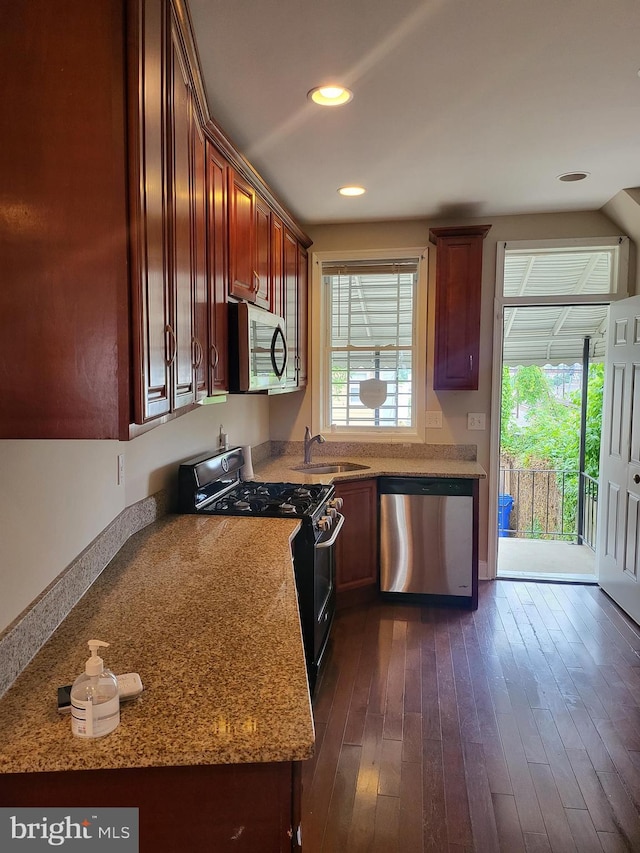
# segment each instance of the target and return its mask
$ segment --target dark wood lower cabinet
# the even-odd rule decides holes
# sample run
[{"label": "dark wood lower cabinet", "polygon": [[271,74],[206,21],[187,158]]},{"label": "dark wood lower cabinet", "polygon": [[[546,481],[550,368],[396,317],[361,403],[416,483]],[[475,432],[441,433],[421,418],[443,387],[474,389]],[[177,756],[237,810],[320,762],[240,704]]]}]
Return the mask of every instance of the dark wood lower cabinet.
[{"label": "dark wood lower cabinet", "polygon": [[138,807],[139,813],[140,853],[175,853],[182,850],[191,853],[257,853],[276,853],[300,850],[297,842],[300,819],[300,766],[298,762],[277,763],[166,767],[23,774],[0,774],[0,802],[3,807]]},{"label": "dark wood lower cabinet", "polygon": [[378,585],[378,535],[377,512],[377,480],[371,479],[339,483],[335,487],[335,495],[343,500],[342,512],[345,518],[345,522],[336,546],[336,582],[337,604],[338,609],[368,600],[376,596]]}]

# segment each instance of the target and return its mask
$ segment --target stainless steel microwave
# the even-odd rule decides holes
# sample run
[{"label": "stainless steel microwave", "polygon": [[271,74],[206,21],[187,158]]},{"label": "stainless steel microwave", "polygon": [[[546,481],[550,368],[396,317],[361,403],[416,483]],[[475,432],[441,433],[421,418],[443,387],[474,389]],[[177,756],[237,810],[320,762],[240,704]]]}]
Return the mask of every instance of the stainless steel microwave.
[{"label": "stainless steel microwave", "polygon": [[285,319],[260,308],[244,302],[228,304],[230,326],[229,333],[230,379],[231,391],[267,391],[285,387],[288,351],[285,333]]}]

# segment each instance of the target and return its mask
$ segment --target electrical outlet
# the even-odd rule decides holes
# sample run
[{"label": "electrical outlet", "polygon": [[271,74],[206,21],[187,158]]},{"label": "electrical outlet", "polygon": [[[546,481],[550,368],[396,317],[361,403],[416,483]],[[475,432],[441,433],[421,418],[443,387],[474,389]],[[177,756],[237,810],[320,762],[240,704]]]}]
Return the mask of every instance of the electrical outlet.
[{"label": "electrical outlet", "polygon": [[442,428],[442,413],[439,411],[426,411],[426,417],[425,424],[426,428]]},{"label": "electrical outlet", "polygon": [[125,473],[125,459],[124,454],[118,454],[118,466],[117,485],[124,485]]},{"label": "electrical outlet", "polygon": [[468,417],[467,430],[486,430],[486,415],[483,413],[468,413]]}]

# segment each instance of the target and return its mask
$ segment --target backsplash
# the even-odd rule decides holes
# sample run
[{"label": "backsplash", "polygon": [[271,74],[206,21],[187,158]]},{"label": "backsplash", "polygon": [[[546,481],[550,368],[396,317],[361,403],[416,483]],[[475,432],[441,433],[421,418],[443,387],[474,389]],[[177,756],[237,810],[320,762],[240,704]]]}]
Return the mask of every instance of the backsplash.
[{"label": "backsplash", "polygon": [[167,512],[168,498],[167,492],[161,491],[138,502],[122,511],[114,520],[0,635],[0,696],[2,696],[125,543],[130,536],[152,523]]}]

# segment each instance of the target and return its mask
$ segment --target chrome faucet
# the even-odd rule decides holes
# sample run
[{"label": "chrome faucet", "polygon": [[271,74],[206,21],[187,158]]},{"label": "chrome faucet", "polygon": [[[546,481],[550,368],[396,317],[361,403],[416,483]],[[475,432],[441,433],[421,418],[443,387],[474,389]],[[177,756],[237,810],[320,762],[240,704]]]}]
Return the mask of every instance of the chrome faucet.
[{"label": "chrome faucet", "polygon": [[305,430],[304,441],[304,464],[309,464],[311,461],[312,446],[314,442],[324,443],[325,439],[323,435],[319,434],[312,436],[308,425]]}]

